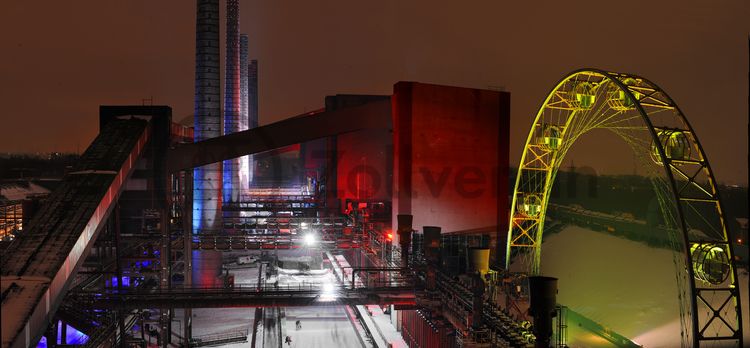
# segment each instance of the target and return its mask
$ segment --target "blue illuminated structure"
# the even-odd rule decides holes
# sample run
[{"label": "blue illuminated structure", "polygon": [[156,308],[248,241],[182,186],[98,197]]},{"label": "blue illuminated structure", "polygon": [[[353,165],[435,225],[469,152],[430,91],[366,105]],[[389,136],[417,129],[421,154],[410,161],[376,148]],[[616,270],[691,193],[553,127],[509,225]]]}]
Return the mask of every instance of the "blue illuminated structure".
[{"label": "blue illuminated structure", "polygon": [[[227,0],[226,21],[226,46],[224,108],[224,136],[242,130],[241,99],[241,90],[240,85],[242,81],[241,76],[241,50],[239,28],[239,0]],[[223,162],[223,203],[239,201],[239,196],[241,187],[240,178],[241,158],[234,158]]]},{"label": "blue illuminated structure", "polygon": [[[220,136],[221,132],[219,56],[219,0],[197,0],[195,88],[194,138],[196,142]],[[193,218],[192,225],[194,233],[219,229],[221,225],[221,163],[216,163],[193,169]]]},{"label": "blue illuminated structure", "polygon": [[[66,345],[85,345],[89,338],[87,335],[71,326],[66,324],[66,328],[65,333],[66,333],[65,342]],[[36,347],[39,348],[46,348],[49,346],[56,346],[62,344],[62,339],[61,339],[63,330],[62,329],[63,324],[62,321],[58,321],[57,330],[58,330],[57,337],[57,341],[55,345],[48,345],[47,338],[43,336],[38,343]]]}]

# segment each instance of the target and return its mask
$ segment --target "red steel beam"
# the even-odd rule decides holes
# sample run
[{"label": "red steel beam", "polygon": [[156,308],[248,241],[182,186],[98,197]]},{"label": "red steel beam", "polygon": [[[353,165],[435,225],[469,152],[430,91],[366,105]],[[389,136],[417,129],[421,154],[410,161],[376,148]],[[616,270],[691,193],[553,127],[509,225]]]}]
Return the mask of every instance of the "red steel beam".
[{"label": "red steel beam", "polygon": [[360,106],[297,116],[267,125],[239,132],[194,143],[185,144],[170,150],[167,156],[167,170],[171,173],[243,156],[262,152],[325,137],[367,129],[391,129],[391,100],[383,100],[367,103]]}]

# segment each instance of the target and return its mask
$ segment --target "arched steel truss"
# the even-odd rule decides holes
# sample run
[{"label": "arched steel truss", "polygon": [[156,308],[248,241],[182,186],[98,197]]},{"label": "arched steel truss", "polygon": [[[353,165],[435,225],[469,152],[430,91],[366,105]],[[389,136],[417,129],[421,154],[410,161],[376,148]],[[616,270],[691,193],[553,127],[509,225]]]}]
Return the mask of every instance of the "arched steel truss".
[{"label": "arched steel truss", "polygon": [[708,161],[694,131],[674,101],[656,85],[639,76],[591,69],[582,69],[569,74],[550,92],[540,109],[528,137],[518,170],[513,198],[507,245],[506,265],[508,269],[533,275],[539,273],[543,228],[553,182],[564,157],[577,138],[593,129],[606,129],[613,132],[629,144],[652,183],[664,218],[663,224],[652,233],[667,233],[676,256],[674,260],[681,306],[682,346],[743,346],[739,291],[732,247],[728,237],[717,186]]}]

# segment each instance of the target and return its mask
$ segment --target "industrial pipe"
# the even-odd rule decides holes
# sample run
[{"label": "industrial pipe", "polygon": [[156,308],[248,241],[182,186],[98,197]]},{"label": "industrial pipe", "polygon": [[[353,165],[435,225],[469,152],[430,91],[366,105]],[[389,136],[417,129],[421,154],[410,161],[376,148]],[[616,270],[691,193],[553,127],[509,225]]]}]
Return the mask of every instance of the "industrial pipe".
[{"label": "industrial pipe", "polygon": [[397,232],[399,240],[399,244],[401,249],[401,264],[404,268],[408,266],[409,253],[409,249],[411,242],[413,216],[406,214],[398,214],[397,217]]}]

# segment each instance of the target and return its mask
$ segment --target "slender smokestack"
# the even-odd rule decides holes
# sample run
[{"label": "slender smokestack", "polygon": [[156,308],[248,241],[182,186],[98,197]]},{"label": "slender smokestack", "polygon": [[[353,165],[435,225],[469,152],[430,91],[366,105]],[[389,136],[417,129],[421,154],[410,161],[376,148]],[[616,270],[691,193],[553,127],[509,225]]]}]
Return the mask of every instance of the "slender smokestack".
[{"label": "slender smokestack", "polygon": [[248,67],[248,85],[249,101],[248,105],[249,109],[249,128],[253,128],[258,127],[259,123],[258,114],[258,96],[259,92],[258,85],[258,76],[259,72],[258,67],[258,61],[253,59]]},{"label": "slender smokestack", "polygon": [[[195,98],[194,119],[194,141],[200,141],[219,136],[221,132],[219,58],[219,0],[197,0],[196,32]],[[193,228],[195,233],[218,229],[221,224],[221,163],[216,163],[194,169],[193,195],[194,199]]]},{"label": "slender smokestack", "polygon": [[[239,0],[227,0],[226,25],[226,52],[225,75],[224,116],[224,135],[230,134],[240,130],[240,51],[239,24]],[[223,161],[223,202],[235,202],[239,201],[240,191],[240,179],[239,169],[242,162],[239,158]]]},{"label": "slender smokestack", "polygon": [[[245,34],[240,34],[240,41],[240,104],[239,131],[243,131],[249,129],[248,95],[248,36]],[[249,182],[250,178],[249,173],[249,155],[241,157],[238,169],[239,175],[239,189],[241,193],[246,192],[249,188]]]},{"label": "slender smokestack", "polygon": [[[250,128],[255,128],[259,126],[258,119],[258,60],[252,60],[248,66],[248,126]],[[254,159],[251,154],[248,158],[248,177],[249,185],[251,185],[253,181],[254,167]]]}]

